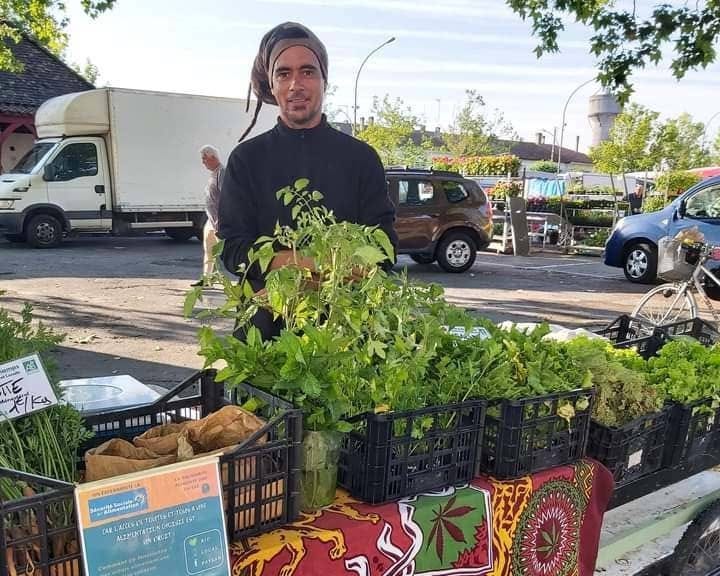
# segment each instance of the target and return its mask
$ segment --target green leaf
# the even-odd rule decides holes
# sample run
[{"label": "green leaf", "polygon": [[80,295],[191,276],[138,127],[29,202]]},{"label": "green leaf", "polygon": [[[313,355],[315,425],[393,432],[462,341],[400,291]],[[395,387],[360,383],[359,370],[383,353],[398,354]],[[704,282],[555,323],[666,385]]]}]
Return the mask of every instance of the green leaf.
[{"label": "green leaf", "polygon": [[373,237],[383,249],[387,255],[389,259],[394,260],[394,249],[386,233],[382,229],[378,228],[373,231]]},{"label": "green leaf", "polygon": [[283,203],[286,207],[287,206],[291,203],[293,199],[293,195],[292,192],[286,192],[283,197]]},{"label": "green leaf", "polygon": [[352,431],[353,429],[353,425],[345,421],[339,421],[337,424],[336,428],[338,432],[344,433],[348,433]]},{"label": "green leaf", "polygon": [[309,179],[305,178],[301,178],[297,180],[296,180],[294,184],[294,187],[295,191],[301,191],[305,189],[306,189],[309,184]]},{"label": "green leaf", "polygon": [[297,217],[301,210],[302,210],[302,206],[298,205],[295,205],[292,209],[291,214],[292,220],[297,220]]},{"label": "green leaf", "polygon": [[312,192],[312,199],[315,201],[319,201],[323,199],[324,197],[318,190]]},{"label": "green leaf", "polygon": [[254,291],[249,281],[245,280],[242,283],[242,287],[243,295],[247,298],[252,298],[254,295]]},{"label": "green leaf", "polygon": [[385,260],[385,255],[380,250],[373,246],[365,245],[356,249],[353,255],[359,258],[365,265],[369,266],[376,265]]},{"label": "green leaf", "polygon": [[191,289],[187,294],[185,298],[183,309],[183,313],[186,318],[190,318],[197,302],[201,297],[202,291],[202,287],[200,286]]}]

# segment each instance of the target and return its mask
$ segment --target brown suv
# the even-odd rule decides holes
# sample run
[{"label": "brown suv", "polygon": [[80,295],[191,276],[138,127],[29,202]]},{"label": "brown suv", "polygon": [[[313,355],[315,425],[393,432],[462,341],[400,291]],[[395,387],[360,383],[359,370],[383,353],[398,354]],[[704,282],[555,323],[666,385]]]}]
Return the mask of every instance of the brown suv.
[{"label": "brown suv", "polygon": [[469,180],[454,172],[399,168],[387,168],[386,173],[389,193],[397,209],[397,217],[395,227],[399,237],[399,253],[408,254],[416,262],[427,264],[437,261],[441,268],[447,272],[460,273],[470,268],[475,261],[477,250],[486,248],[492,237],[492,208],[481,188],[473,181]]}]

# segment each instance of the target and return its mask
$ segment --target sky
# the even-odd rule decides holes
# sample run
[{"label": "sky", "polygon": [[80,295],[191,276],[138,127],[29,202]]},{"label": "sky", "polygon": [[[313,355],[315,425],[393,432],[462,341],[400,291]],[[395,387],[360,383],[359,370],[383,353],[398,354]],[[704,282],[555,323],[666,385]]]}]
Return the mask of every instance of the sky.
[{"label": "sky", "polygon": [[[358,118],[370,116],[373,96],[400,97],[431,130],[438,126],[446,128],[464,101],[466,89],[473,89],[483,96],[488,111],[498,109],[524,140],[534,140],[536,132],[546,131],[546,142],[551,143],[553,130],[559,139],[563,108],[573,89],[596,76],[595,59],[588,53],[590,31],[571,22],[560,36],[560,53],[536,58],[530,24],[512,12],[502,0],[203,0],[118,0],[114,9],[93,21],[82,13],[77,0],[67,2],[70,17],[68,59],[82,64],[88,58],[100,69],[99,85],[242,98],[246,97],[252,60],[264,32],[286,19],[300,22],[311,28],[324,42],[329,54],[329,83],[337,88],[330,101],[351,119],[355,76],[365,55],[391,37],[397,39],[374,54],[364,66],[358,82]],[[671,118],[687,111],[697,121],[708,122],[720,109],[720,63],[676,81],[664,64],[634,73],[635,101]],[[567,110],[564,146],[574,148],[579,135],[579,150],[586,151],[591,143],[591,128],[587,117],[589,97],[601,91],[599,85],[591,82],[571,98]],[[720,113],[708,125],[708,138],[712,138],[720,127]],[[641,9],[650,10],[654,2],[637,0]]]}]

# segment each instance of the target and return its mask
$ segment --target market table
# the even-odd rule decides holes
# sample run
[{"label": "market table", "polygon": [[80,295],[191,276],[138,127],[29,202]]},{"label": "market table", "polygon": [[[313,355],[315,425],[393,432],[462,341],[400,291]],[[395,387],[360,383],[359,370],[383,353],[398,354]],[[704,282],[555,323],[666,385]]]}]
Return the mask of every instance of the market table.
[{"label": "market table", "polygon": [[591,576],[595,565],[603,515],[613,492],[613,476],[602,466],[588,458],[573,465],[555,468],[513,481],[502,481],[479,476],[467,486],[403,499],[397,502],[376,506],[359,503],[340,489],[333,505],[311,514],[302,514],[299,520],[287,526],[231,546],[233,576],[338,576],[342,575],[429,576]]}]

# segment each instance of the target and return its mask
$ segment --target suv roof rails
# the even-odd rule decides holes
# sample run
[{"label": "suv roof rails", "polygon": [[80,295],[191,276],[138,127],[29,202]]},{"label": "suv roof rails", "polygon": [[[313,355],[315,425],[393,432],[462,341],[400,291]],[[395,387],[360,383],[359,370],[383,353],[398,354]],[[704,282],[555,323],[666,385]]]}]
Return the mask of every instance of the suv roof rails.
[{"label": "suv roof rails", "polygon": [[385,172],[406,172],[416,174],[423,174],[443,176],[452,177],[463,178],[462,174],[456,171],[448,171],[423,168],[414,168],[406,166],[389,166],[385,168]]}]

